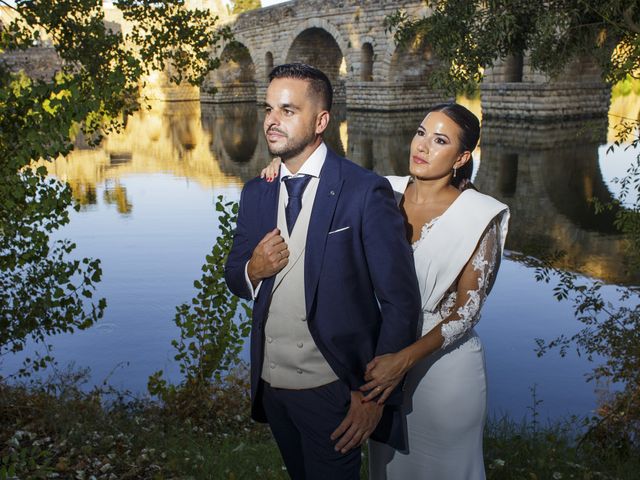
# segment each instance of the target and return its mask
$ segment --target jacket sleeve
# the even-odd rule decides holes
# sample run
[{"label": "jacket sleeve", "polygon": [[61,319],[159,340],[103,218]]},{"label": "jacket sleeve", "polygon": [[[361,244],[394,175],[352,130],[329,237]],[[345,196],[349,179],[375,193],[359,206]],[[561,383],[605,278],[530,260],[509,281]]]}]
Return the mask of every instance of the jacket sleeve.
[{"label": "jacket sleeve", "polygon": [[250,300],[252,299],[252,294],[251,290],[247,284],[245,274],[245,267],[251,256],[255,246],[251,244],[249,233],[249,222],[247,216],[247,194],[246,196],[247,185],[242,190],[237,221],[232,246],[225,267],[225,280],[231,292],[239,297]]},{"label": "jacket sleeve", "polygon": [[[393,193],[388,182],[382,178],[378,178],[368,193],[364,205],[362,232],[365,254],[371,278],[380,307],[382,319],[376,351],[376,355],[396,352],[415,342],[418,335],[418,322],[421,306],[419,291],[411,248],[405,237],[405,229],[404,222],[395,201]],[[399,389],[387,400],[388,405],[402,402]]]}]

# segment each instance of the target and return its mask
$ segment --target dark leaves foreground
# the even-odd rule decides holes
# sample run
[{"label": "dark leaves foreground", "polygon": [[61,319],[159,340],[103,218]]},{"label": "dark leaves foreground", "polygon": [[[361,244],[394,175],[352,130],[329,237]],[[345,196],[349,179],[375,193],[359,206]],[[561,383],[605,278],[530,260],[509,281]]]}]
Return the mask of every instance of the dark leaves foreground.
[{"label": "dark leaves foreground", "polygon": [[[57,231],[68,223],[70,208],[76,208],[69,185],[48,176],[46,162],[70,153],[76,143],[95,145],[107,134],[120,128],[127,116],[141,107],[140,87],[147,75],[154,71],[165,72],[173,83],[187,82],[196,86],[220,63],[211,50],[230,38],[229,28],[219,29],[209,11],[186,9],[184,1],[150,0],[146,1],[118,0],[114,2],[131,26],[129,34],[107,27],[102,0],[17,0],[14,7],[1,0],[1,4],[16,13],[13,23],[0,25],[0,58],[0,357],[23,350],[28,342],[41,343],[48,335],[88,328],[102,316],[107,302],[103,299],[94,299],[93,294],[102,274],[99,259],[74,259],[75,243],[51,238]],[[52,43],[60,62],[58,72],[51,78],[30,77],[23,71],[13,71],[5,60],[6,55],[17,54],[46,40]],[[30,358],[17,375],[24,375],[51,362],[50,350],[46,348],[40,357]]]}]

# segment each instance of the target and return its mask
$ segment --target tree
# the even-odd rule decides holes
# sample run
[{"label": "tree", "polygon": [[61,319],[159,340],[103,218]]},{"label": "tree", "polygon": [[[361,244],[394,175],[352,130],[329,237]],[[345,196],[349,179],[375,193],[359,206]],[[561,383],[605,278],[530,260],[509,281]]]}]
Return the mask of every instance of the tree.
[{"label": "tree", "polygon": [[[0,356],[22,350],[28,341],[43,342],[49,334],[87,328],[103,315],[106,304],[104,298],[93,302],[92,295],[101,273],[99,260],[71,258],[75,244],[68,241],[50,241],[50,235],[69,221],[69,209],[74,205],[69,185],[48,177],[46,167],[31,168],[32,162],[40,159],[51,160],[70,152],[80,137],[90,144],[97,144],[106,133],[119,129],[128,115],[141,107],[140,88],[146,76],[154,70],[167,72],[172,83],[200,84],[207,73],[219,65],[219,60],[211,56],[212,49],[231,37],[229,28],[216,28],[217,19],[207,11],[185,9],[184,0],[114,0],[131,28],[129,34],[106,27],[101,0],[17,0],[14,6],[0,0],[0,5],[13,9],[17,19],[0,27],[0,54],[27,50],[41,41],[44,34],[50,39],[63,65],[52,79],[30,78],[26,72],[14,72],[0,59],[0,224]],[[48,354],[36,362],[36,367],[44,366],[51,359]]]},{"label": "tree", "polygon": [[471,89],[481,81],[483,69],[492,67],[496,61],[511,55],[528,53],[534,68],[552,75],[558,74],[571,61],[590,57],[601,66],[604,78],[611,84],[623,79],[629,74],[637,78],[640,74],[640,9],[635,3],[624,0],[552,0],[540,1],[518,0],[426,0],[430,12],[422,18],[413,18],[401,10],[386,19],[386,27],[393,32],[398,43],[406,43],[420,36],[432,48],[435,55],[442,63],[430,80],[433,85],[451,91],[461,91]]}]

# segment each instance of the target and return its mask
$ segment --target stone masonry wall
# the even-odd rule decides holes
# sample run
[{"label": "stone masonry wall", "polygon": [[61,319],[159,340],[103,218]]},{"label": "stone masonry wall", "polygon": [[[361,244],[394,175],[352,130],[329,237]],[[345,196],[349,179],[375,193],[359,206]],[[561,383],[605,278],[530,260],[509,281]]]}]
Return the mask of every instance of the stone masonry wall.
[{"label": "stone masonry wall", "polygon": [[610,99],[610,88],[599,82],[582,83],[575,82],[571,83],[501,83],[495,84],[483,83],[481,87],[482,109],[483,118],[491,118],[536,119],[541,121],[563,118],[580,118],[601,116],[608,111]]}]

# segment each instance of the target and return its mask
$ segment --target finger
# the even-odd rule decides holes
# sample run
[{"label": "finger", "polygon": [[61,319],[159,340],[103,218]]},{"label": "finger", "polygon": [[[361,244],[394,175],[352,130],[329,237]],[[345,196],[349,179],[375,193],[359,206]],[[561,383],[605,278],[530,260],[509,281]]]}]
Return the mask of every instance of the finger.
[{"label": "finger", "polygon": [[394,386],[390,386],[385,389],[380,397],[379,399],[378,397],[377,404],[380,405],[384,405],[386,401],[392,393],[393,392],[395,387]]},{"label": "finger", "polygon": [[375,390],[371,390],[367,395],[363,397],[361,401],[362,403],[366,403],[371,401],[375,399],[380,393],[380,392],[374,389]]},{"label": "finger", "polygon": [[360,446],[365,442],[368,437],[368,435],[366,431],[364,432],[359,432],[348,445],[346,445],[342,452],[342,453],[346,453],[350,450],[356,448]]},{"label": "finger", "polygon": [[274,246],[284,243],[286,244],[283,237],[279,234],[272,237],[268,240],[268,245],[273,247]]},{"label": "finger", "polygon": [[381,383],[376,380],[372,380],[365,384],[360,387],[359,390],[363,392],[367,392],[381,386],[380,384]]},{"label": "finger", "polygon": [[356,430],[351,437],[348,442],[341,447],[340,450],[341,453],[346,453],[350,450],[358,446],[362,441],[365,432],[360,431]]},{"label": "finger", "polygon": [[334,431],[331,435],[330,438],[331,440],[335,440],[345,433],[344,432],[348,429],[352,422],[349,416],[348,415]]},{"label": "finger", "polygon": [[338,442],[334,447],[335,451],[339,451],[343,452],[343,450],[346,446],[348,444],[352,441],[353,437],[357,434],[357,427],[353,424],[351,424],[350,428],[341,436]]},{"label": "finger", "polygon": [[[273,249],[273,251],[277,253],[284,252],[285,250],[288,251],[288,246],[284,240],[282,239],[281,241],[277,241],[272,245]],[[278,237],[281,238],[283,237]]]},{"label": "finger", "polygon": [[280,232],[279,228],[275,228],[275,229],[267,233],[259,243],[259,245],[263,245],[267,243],[268,241],[277,236],[279,236]]},{"label": "finger", "polygon": [[374,358],[367,364],[365,372],[370,372],[377,364],[377,358]]}]

